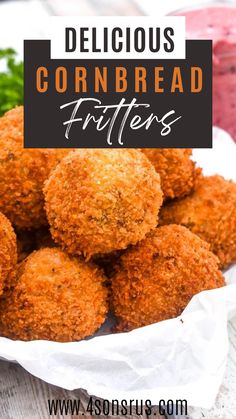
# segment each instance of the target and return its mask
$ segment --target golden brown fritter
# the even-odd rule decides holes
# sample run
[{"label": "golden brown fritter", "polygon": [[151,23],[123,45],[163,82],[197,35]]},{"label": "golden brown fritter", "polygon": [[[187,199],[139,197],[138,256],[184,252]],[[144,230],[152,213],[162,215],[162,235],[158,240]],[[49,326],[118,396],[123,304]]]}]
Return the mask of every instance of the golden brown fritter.
[{"label": "golden brown fritter", "polygon": [[153,149],[142,149],[143,152],[148,158],[154,166],[156,170],[160,175],[161,181],[161,185],[164,195],[165,200],[188,195],[193,190],[196,179],[202,171],[198,168],[195,168],[195,163],[190,158],[192,151],[191,149],[160,149],[157,148]]},{"label": "golden brown fritter", "polygon": [[44,199],[42,189],[44,182],[48,177],[50,172],[65,155],[68,154],[68,150],[56,149],[23,149],[23,107],[18,107],[6,113],[0,120],[0,209],[11,221],[18,229],[26,229],[37,228],[47,223],[44,208]]},{"label": "golden brown fritter", "polygon": [[217,255],[221,263],[221,267],[225,267],[236,260],[236,184],[226,180],[222,177],[217,175],[216,176],[204,177],[200,178],[197,184],[196,190],[190,195],[183,199],[171,202],[164,206],[160,214],[160,221],[161,225],[174,223],[183,225],[187,227],[193,232],[210,244],[211,251]]},{"label": "golden brown fritter", "polygon": [[129,330],[180,315],[192,297],[200,291],[216,288],[224,285],[224,279],[222,274],[218,269],[218,258],[209,251],[209,245],[184,227],[175,225],[168,225],[156,229],[152,234],[122,256],[115,276],[112,281],[112,303],[114,312],[120,322],[120,330]]},{"label": "golden brown fritter", "polygon": [[11,286],[14,280],[16,267],[17,255],[16,236],[9,220],[0,212],[0,296],[3,292],[4,288]]},{"label": "golden brown fritter", "polygon": [[103,284],[105,278],[102,273],[95,265],[86,263],[75,258],[70,257],[59,249],[45,248],[34,252],[18,266],[16,287],[2,299],[0,308],[1,316],[0,333],[4,336],[14,339],[27,340],[43,339],[63,342],[68,341],[76,341],[93,334],[104,322],[108,308],[107,291]]},{"label": "golden brown fritter", "polygon": [[71,254],[83,254],[88,260],[93,254],[110,253],[116,250],[125,248],[130,244],[134,244],[145,237],[148,232],[156,226],[157,222],[159,209],[162,203],[162,194],[159,176],[142,152],[132,149],[85,149],[75,151],[66,156],[52,173],[45,187],[45,193],[46,209],[53,239]]},{"label": "golden brown fritter", "polygon": [[1,117],[0,118],[0,135],[5,131],[9,130],[10,131],[16,128],[18,131],[23,132],[24,128],[23,112],[24,110],[23,106],[18,106],[9,111],[8,111]]}]

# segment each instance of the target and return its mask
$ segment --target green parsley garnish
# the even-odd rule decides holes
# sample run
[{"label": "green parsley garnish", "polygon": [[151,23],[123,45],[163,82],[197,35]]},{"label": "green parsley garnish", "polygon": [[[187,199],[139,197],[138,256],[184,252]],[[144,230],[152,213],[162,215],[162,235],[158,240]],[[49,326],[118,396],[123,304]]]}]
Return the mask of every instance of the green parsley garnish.
[{"label": "green parsley garnish", "polygon": [[5,60],[7,68],[5,72],[0,72],[0,116],[9,110],[18,105],[23,104],[23,75],[24,71],[23,66],[23,62],[16,62],[16,53],[13,49],[10,48],[6,49],[0,49],[0,60]]}]

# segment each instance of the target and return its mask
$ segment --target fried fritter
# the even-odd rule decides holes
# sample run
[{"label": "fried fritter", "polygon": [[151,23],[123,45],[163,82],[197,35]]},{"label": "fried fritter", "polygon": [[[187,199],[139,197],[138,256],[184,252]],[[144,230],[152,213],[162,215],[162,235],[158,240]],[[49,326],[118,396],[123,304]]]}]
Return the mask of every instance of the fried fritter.
[{"label": "fried fritter", "polygon": [[43,339],[63,342],[80,340],[94,333],[104,321],[108,310],[108,292],[104,285],[105,277],[95,265],[70,257],[60,249],[45,248],[34,252],[18,266],[17,275],[17,282],[12,291],[7,293],[0,303],[0,333],[4,336],[14,339],[27,340]]},{"label": "fried fritter", "polygon": [[154,149],[142,149],[143,152],[148,158],[154,166],[156,170],[160,175],[161,181],[161,185],[164,195],[164,199],[166,200],[187,195],[193,190],[196,180],[201,172],[201,169],[195,167],[195,163],[190,158],[192,151],[191,149],[160,149],[156,148]]},{"label": "fried fritter", "polygon": [[156,226],[160,207],[162,203],[162,192],[160,186],[160,179],[152,165],[141,151],[131,149],[85,149],[75,151],[66,156],[52,173],[44,189],[45,193],[46,209],[53,239],[71,254],[83,254],[87,259],[96,254],[103,254],[126,248],[129,244],[134,244],[145,237],[148,232]]},{"label": "fried fritter", "polygon": [[11,286],[15,276],[17,257],[16,235],[9,220],[0,212],[0,296],[3,292],[4,288]]},{"label": "fried fritter", "polygon": [[42,189],[44,182],[48,177],[50,172],[65,155],[68,154],[68,150],[56,149],[23,149],[23,107],[18,107],[6,113],[0,120],[0,210],[10,219],[14,226],[20,229],[27,229],[38,228],[42,225],[47,224],[46,215],[44,209],[44,199]]},{"label": "fried fritter", "polygon": [[218,259],[209,249],[209,245],[184,227],[176,225],[167,226],[159,227],[145,239],[125,253],[121,258],[115,275],[112,280],[112,304],[114,312],[120,322],[119,330],[129,330],[178,316],[184,309],[193,296],[201,291],[224,286],[224,278],[218,267]]},{"label": "fried fritter", "polygon": [[221,176],[215,175],[216,176],[202,177],[197,183],[196,190],[190,195],[183,199],[174,201],[169,203],[162,208],[160,215],[160,222],[162,225],[176,223],[187,227],[193,232],[210,244],[211,251],[217,255],[221,263],[221,267],[225,268],[231,263],[236,261],[236,184],[226,180]]}]

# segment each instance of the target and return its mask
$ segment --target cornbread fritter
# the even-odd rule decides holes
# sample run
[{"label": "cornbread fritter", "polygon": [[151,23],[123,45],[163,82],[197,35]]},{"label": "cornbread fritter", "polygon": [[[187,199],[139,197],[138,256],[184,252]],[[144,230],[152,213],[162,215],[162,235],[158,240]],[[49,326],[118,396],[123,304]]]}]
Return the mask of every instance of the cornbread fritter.
[{"label": "cornbread fritter", "polygon": [[161,185],[164,195],[165,200],[188,195],[193,190],[196,180],[201,172],[201,169],[195,167],[195,163],[190,158],[192,151],[191,149],[160,149],[157,148],[153,149],[142,149],[143,152],[148,158],[154,166],[156,170],[160,175],[161,181]]},{"label": "cornbread fritter", "polygon": [[145,239],[125,253],[121,258],[115,275],[112,280],[112,304],[114,312],[120,323],[118,327],[121,330],[129,330],[180,315],[192,297],[200,291],[216,288],[224,285],[224,278],[218,267],[218,259],[209,249],[209,245],[184,227],[176,225],[159,227]]},{"label": "cornbread fritter", "polygon": [[214,175],[216,176],[202,177],[197,183],[196,190],[190,195],[185,198],[171,202],[164,206],[160,214],[160,221],[161,225],[174,223],[183,225],[187,227],[193,232],[210,244],[211,251],[217,255],[223,269],[231,263],[236,261],[236,184],[231,181],[227,181],[222,176]]},{"label": "cornbread fritter", "polygon": [[17,257],[16,235],[9,220],[0,212],[0,296],[3,292],[4,288],[12,286],[12,281],[14,281],[16,267]]},{"label": "cornbread fritter", "polygon": [[0,307],[0,333],[4,336],[14,339],[28,340],[43,339],[63,342],[70,341],[77,341],[93,334],[101,325],[104,321],[108,310],[108,295],[106,287],[103,285],[105,278],[101,271],[94,265],[69,256],[60,249],[45,248],[34,252],[19,265],[17,271],[17,282],[14,288],[2,299]]},{"label": "cornbread fritter", "polygon": [[6,113],[0,120],[0,210],[10,219],[14,226],[20,229],[26,229],[37,228],[47,223],[44,208],[44,199],[42,189],[44,182],[48,177],[50,172],[65,155],[68,154],[68,150],[56,149],[23,149],[23,107],[17,107]]},{"label": "cornbread fritter", "polygon": [[51,174],[44,189],[47,215],[53,239],[71,254],[83,254],[87,259],[96,254],[103,254],[126,248],[129,244],[134,244],[145,237],[148,232],[156,226],[160,207],[162,203],[162,192],[160,186],[160,179],[154,168],[144,154],[134,149],[82,149],[71,153],[63,159]]}]

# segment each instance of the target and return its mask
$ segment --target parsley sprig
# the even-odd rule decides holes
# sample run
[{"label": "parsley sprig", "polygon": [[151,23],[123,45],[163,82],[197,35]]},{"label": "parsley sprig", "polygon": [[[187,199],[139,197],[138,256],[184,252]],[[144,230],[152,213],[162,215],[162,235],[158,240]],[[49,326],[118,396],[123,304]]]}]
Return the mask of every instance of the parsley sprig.
[{"label": "parsley sprig", "polygon": [[23,62],[16,62],[16,53],[13,49],[10,48],[6,49],[0,49],[0,60],[6,60],[6,71],[0,73],[0,116],[10,109],[17,105],[23,104]]}]

